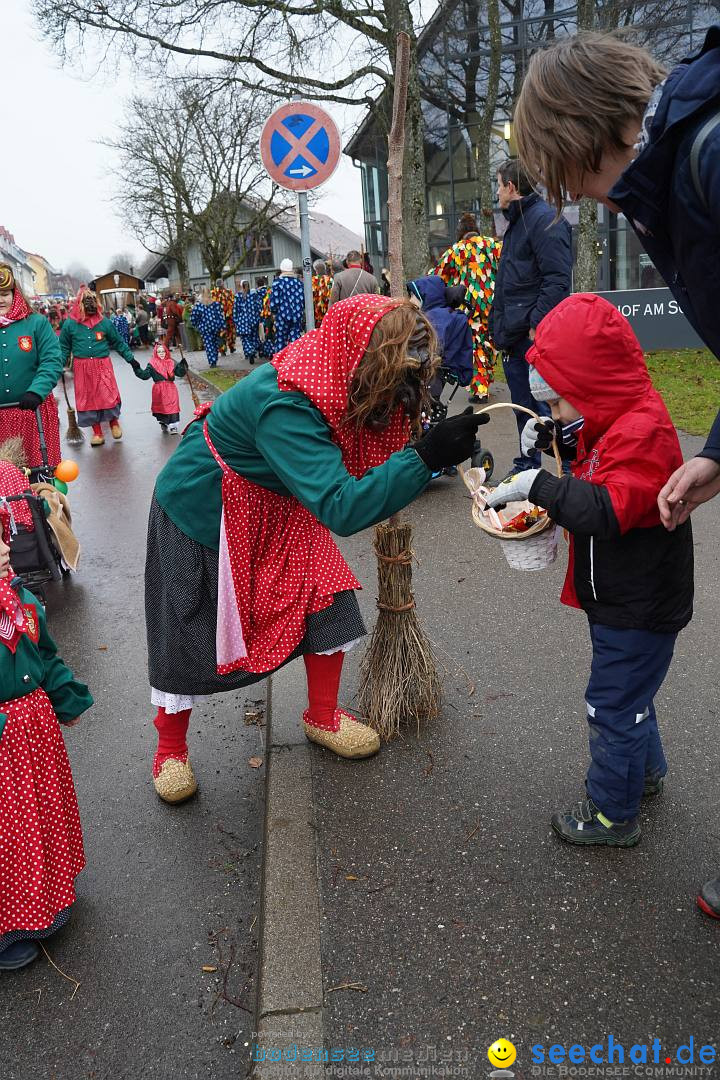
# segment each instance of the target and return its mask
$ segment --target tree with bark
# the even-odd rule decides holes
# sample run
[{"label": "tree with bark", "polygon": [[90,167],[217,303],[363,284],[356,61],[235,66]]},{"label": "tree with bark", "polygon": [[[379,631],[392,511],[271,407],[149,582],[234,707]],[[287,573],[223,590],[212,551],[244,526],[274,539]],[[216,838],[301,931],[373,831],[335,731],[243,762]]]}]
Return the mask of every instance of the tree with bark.
[{"label": "tree with bark", "polygon": [[119,154],[118,195],[120,213],[149,251],[168,256],[176,260],[183,289],[189,288],[188,249],[191,242],[197,243],[212,280],[232,274],[242,266],[253,238],[287,207],[287,200],[268,179],[261,164],[258,146],[262,108],[261,100],[230,85],[215,94],[207,95],[202,85],[194,81],[176,86],[170,83],[149,108],[141,97],[131,98],[122,130],[116,138],[103,143]]},{"label": "tree with bark", "polygon": [[[392,90],[396,60],[396,34],[406,32],[411,40],[403,179],[403,223],[406,273],[412,276],[423,273],[427,261],[428,237],[425,201],[425,161],[421,90],[416,51],[419,11],[418,0],[171,0],[34,0],[34,9],[42,30],[61,52],[75,59],[87,36],[99,35],[106,46],[129,54],[139,61],[157,64],[174,55],[201,63],[204,78],[222,86],[232,83],[279,98],[294,94],[321,101],[352,105],[366,103],[374,108],[380,90]],[[329,59],[329,47],[336,45],[338,60]]]}]

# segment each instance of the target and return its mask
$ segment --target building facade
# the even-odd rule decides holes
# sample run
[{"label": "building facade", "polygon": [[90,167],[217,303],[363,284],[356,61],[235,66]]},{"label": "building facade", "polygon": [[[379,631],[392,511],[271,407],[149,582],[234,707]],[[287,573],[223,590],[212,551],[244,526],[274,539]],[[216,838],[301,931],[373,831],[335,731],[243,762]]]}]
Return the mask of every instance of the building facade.
[{"label": "building facade", "polygon": [[[487,88],[489,41],[485,0],[444,0],[418,40],[425,130],[426,198],[431,258],[436,259],[455,239],[457,223],[463,211],[480,212],[480,175],[489,162],[482,161],[479,149],[480,125]],[[512,133],[513,108],[532,52],[553,40],[577,31],[576,7],[561,0],[500,0],[502,47],[501,74],[491,142],[489,169],[494,180],[494,166],[515,150]],[[634,40],[649,49],[669,67],[701,45],[707,27],[720,19],[715,5],[683,0],[651,0],[647,2],[598,0],[596,11],[599,28],[631,27]],[[387,136],[382,124],[368,115],[344,150],[361,170],[366,247],[376,268],[387,264]],[[598,228],[598,290],[625,290],[660,287],[663,283],[622,215],[610,214],[600,205]],[[573,227],[577,221],[577,207],[568,207],[567,215]]]},{"label": "building facade", "polygon": [[[242,280],[248,280],[253,288],[261,276],[271,279],[284,259],[290,259],[296,268],[302,267],[299,221],[294,212],[288,211],[278,216],[265,228],[243,234],[232,256],[231,265],[238,267],[225,278],[225,285],[238,292]],[[340,261],[352,249],[360,249],[362,242],[360,237],[326,215],[310,210],[309,217],[311,255],[313,259],[324,258]],[[177,264],[173,259],[164,257],[145,264],[144,275],[149,287],[159,292],[165,290],[180,291],[181,287]],[[204,286],[213,284],[198,245],[191,242],[188,251],[188,266],[190,286],[193,291],[198,291]]]}]

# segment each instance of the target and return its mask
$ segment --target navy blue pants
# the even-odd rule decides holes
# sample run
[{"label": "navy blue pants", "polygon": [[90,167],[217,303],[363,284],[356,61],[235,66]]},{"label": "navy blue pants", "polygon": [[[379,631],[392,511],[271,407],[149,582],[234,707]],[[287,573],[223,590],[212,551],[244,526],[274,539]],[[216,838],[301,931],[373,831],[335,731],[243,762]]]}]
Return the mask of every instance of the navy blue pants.
[{"label": "navy blue pants", "polygon": [[630,820],[638,814],[646,776],[655,780],[665,775],[667,767],[657,723],[653,701],[665,678],[671,662],[677,634],[615,628],[591,623],[590,632],[593,650],[591,672],[586,694],[591,762],[586,779],[587,793],[602,813],[614,822]]},{"label": "navy blue pants", "polygon": [[[511,347],[509,351],[503,354],[502,360],[504,372],[512,403],[529,409],[542,416],[550,416],[550,409],[546,402],[536,402],[530,393],[529,380],[529,366],[525,358],[526,354],[532,343],[530,339],[526,338]],[[523,455],[519,445],[518,453],[513,462],[514,471],[522,471],[532,468],[539,468],[542,464],[540,452],[530,456]],[[519,438],[528,419],[525,413],[515,412]]]}]

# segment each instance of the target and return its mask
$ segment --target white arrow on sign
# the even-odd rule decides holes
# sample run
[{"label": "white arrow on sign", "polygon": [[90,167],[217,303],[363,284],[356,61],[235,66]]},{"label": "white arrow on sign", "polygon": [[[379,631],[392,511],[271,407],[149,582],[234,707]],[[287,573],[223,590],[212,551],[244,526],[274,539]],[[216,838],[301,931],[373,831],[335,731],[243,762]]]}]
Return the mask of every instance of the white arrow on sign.
[{"label": "white arrow on sign", "polygon": [[311,174],[314,170],[306,165],[302,165],[301,168],[297,169],[288,170],[286,175],[293,176],[298,176],[305,177]]}]

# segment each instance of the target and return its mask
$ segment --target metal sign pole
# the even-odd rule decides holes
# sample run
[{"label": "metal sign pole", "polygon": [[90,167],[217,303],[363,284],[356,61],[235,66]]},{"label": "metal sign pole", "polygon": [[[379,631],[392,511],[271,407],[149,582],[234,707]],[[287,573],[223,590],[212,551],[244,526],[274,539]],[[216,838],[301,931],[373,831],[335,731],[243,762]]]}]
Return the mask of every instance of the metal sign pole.
[{"label": "metal sign pole", "polygon": [[312,286],[312,267],[309,226],[308,200],[306,191],[300,191],[298,195],[298,201],[300,222],[301,248],[305,305],[305,314],[306,330],[311,330],[315,328]]}]

